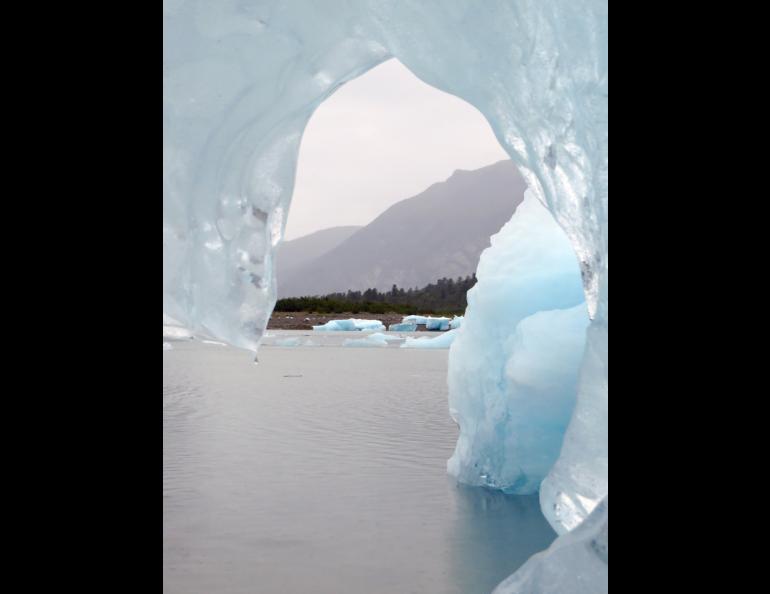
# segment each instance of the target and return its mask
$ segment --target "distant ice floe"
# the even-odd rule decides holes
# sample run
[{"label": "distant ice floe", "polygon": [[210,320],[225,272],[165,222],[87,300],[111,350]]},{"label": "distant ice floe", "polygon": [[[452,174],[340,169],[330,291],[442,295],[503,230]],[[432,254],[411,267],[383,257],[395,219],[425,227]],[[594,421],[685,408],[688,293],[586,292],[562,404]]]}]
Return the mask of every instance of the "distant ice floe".
[{"label": "distant ice floe", "polygon": [[393,324],[389,326],[389,331],[416,331],[418,325],[424,325],[426,330],[431,331],[445,331],[459,328],[464,320],[464,316],[454,316],[451,320],[446,317],[436,317],[417,315],[408,315],[403,318],[401,323]]},{"label": "distant ice floe", "polygon": [[174,349],[170,342],[164,342],[163,345],[163,350],[165,351]]},{"label": "distant ice floe", "polygon": [[303,340],[299,337],[289,337],[287,338],[279,339],[275,341],[274,345],[282,347],[293,347],[300,346]]},{"label": "distant ice floe", "polygon": [[411,315],[403,318],[402,323],[413,323],[419,325],[425,325],[426,330],[437,330],[442,331],[449,330],[450,319],[445,317],[435,317],[415,315]]},{"label": "distant ice floe", "polygon": [[331,320],[322,325],[313,325],[313,331],[360,331],[364,330],[385,331],[385,326],[378,320],[371,320],[350,318],[346,320]]}]

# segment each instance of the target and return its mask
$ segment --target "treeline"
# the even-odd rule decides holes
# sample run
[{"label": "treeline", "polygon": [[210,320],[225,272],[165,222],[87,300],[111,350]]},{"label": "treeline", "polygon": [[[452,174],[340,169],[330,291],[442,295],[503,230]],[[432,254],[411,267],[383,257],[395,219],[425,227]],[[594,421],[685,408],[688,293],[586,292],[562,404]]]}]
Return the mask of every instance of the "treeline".
[{"label": "treeline", "polygon": [[456,279],[443,278],[422,288],[403,289],[394,284],[389,291],[381,292],[373,288],[362,291],[350,291],[319,296],[310,296],[279,299],[276,304],[275,311],[284,312],[304,311],[318,313],[337,313],[350,312],[356,314],[361,312],[382,314],[392,312],[406,315],[415,313],[426,314],[463,314],[467,305],[466,292],[477,283],[475,274],[464,278],[460,277]]}]

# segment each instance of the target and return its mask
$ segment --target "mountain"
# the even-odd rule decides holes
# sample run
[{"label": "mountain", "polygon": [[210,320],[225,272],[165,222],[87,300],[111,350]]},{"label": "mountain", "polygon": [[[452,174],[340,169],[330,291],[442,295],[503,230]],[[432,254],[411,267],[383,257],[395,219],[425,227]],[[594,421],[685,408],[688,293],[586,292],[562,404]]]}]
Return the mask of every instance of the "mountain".
[{"label": "mountain", "polygon": [[[480,254],[490,244],[489,240],[511,217],[517,205],[522,201],[526,183],[513,163],[507,160],[473,171],[456,170],[446,181],[434,184],[422,193],[394,204],[369,224],[353,232],[327,251],[308,258],[312,252],[306,251],[293,261],[304,261],[289,270],[282,270],[279,255],[278,297],[328,294],[332,292],[373,288],[386,291],[394,284],[404,288],[421,287],[444,277],[454,278],[475,272]],[[287,243],[296,243],[314,237],[323,231]]]},{"label": "mountain", "polygon": [[354,233],[363,227],[359,226],[339,226],[318,231],[293,240],[285,241],[278,246],[276,258],[276,274],[278,279],[288,279],[299,269],[311,261],[323,255],[347,239]]}]

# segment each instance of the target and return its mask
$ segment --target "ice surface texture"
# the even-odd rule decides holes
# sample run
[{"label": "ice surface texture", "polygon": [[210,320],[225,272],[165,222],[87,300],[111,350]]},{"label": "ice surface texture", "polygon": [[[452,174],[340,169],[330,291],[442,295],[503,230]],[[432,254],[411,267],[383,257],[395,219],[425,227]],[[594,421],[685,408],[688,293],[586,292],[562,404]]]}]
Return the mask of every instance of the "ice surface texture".
[{"label": "ice surface texture", "polygon": [[[500,143],[523,172],[533,197],[546,205],[567,236],[576,255],[591,322],[579,379],[577,401],[560,456],[541,489],[542,509],[560,532],[573,528],[605,497],[607,489],[608,141],[607,1],[601,0],[358,0],[294,1],[223,0],[215,2],[170,0],[164,1],[164,310],[186,328],[256,351],[275,302],[274,250],[281,238],[289,208],[301,135],[314,109],[338,87],[386,59],[396,57],[419,78],[474,105],[486,117]],[[477,313],[484,304],[511,310],[508,319],[523,318],[507,277],[492,274],[473,291]],[[469,382],[462,411],[479,419],[491,419],[500,401],[487,399],[489,391]],[[454,367],[461,352],[482,362],[487,352],[464,347],[462,337],[482,331],[469,312],[450,353]],[[508,323],[488,337],[489,348],[510,349],[516,327]],[[502,248],[493,246],[485,255],[486,262],[510,257]],[[501,359],[496,355],[492,365],[500,379]],[[507,435],[498,435],[499,449],[505,449]],[[504,475],[487,477],[493,483],[504,481]],[[457,386],[453,393],[453,406],[459,406]],[[569,307],[558,303],[551,310]]]},{"label": "ice surface texture", "polygon": [[389,325],[388,330],[391,331],[408,332],[412,332],[416,331],[417,327],[417,323],[407,323],[401,322],[403,323],[396,323]]},{"label": "ice surface texture", "polygon": [[501,489],[508,493],[527,494],[535,493],[558,456],[564,434],[575,404],[579,369],[589,322],[577,259],[566,237],[543,205],[528,192],[513,217],[492,240],[492,246],[482,254],[477,271],[478,282],[469,292],[465,319],[450,350],[449,373],[449,397],[451,414],[461,429],[454,454],[448,463],[448,470],[465,483]]}]

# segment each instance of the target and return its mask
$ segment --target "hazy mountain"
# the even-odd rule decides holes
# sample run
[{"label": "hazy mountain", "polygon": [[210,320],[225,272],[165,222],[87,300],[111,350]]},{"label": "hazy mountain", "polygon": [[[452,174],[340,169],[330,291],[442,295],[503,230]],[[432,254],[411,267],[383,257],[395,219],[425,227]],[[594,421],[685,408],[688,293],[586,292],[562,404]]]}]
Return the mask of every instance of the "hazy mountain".
[{"label": "hazy mountain", "polygon": [[341,243],[362,227],[358,226],[340,226],[322,230],[291,240],[282,242],[277,249],[276,262],[276,273],[278,279],[288,279],[299,269],[309,262],[323,255]]},{"label": "hazy mountain", "polygon": [[[278,283],[278,297],[327,294],[335,291],[362,290],[371,287],[386,291],[395,283],[400,287],[421,287],[440,278],[465,276],[475,272],[480,254],[489,244],[489,238],[507,222],[522,199],[526,183],[512,161],[502,161],[474,171],[456,170],[447,181],[434,184],[422,193],[394,204],[368,225],[357,230],[326,251],[309,258],[309,250],[296,250],[303,255],[293,256],[295,262],[305,261],[290,270],[282,269],[279,254]],[[323,231],[287,243],[298,243],[324,233]]]}]

